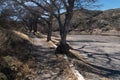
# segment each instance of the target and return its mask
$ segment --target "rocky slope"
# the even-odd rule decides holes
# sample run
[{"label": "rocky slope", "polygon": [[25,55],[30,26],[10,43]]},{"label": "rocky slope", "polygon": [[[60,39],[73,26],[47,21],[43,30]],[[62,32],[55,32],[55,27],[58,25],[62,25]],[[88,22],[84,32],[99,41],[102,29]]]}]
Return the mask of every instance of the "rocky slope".
[{"label": "rocky slope", "polygon": [[84,31],[91,34],[94,33],[101,33],[108,32],[112,30],[117,31],[119,32],[120,30],[120,10],[119,8],[117,9],[113,9],[104,11],[100,11],[84,10],[76,10],[74,13],[74,14],[73,18],[71,22],[72,22],[71,24],[71,28],[74,29],[78,30],[79,32],[82,31],[80,32]]},{"label": "rocky slope", "polygon": [[[104,11],[92,10],[88,10],[84,9],[80,10],[75,10],[74,13],[73,17],[71,21],[70,27],[70,31],[73,31],[70,33],[78,33],[76,34],[82,33],[87,34],[85,33],[93,34],[97,34],[107,32],[112,32],[110,31],[114,32],[115,31],[116,33],[116,30],[119,34],[120,28],[120,8],[116,9],[112,9]],[[56,28],[58,28],[58,24],[57,23],[55,19],[53,26],[54,28],[52,28],[57,30]],[[61,17],[62,20],[64,20],[64,14],[62,14]]]}]

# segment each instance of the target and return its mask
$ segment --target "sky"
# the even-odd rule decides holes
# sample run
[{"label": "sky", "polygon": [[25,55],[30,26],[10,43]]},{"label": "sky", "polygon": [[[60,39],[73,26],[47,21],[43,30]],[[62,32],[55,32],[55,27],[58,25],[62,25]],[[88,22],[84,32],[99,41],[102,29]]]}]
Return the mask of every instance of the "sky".
[{"label": "sky", "polygon": [[[95,10],[93,9],[97,10],[95,9],[100,10],[105,10],[117,8],[120,8],[120,0],[98,0],[96,4],[97,5],[99,5],[99,7],[93,8],[91,9]],[[29,2],[27,4],[31,5]],[[33,3],[32,2],[32,4],[33,4]],[[35,5],[35,4],[34,3],[34,5]]]},{"label": "sky", "polygon": [[120,0],[98,0],[97,4],[98,4],[102,5],[98,8],[96,9],[101,10],[105,10],[117,8],[120,8]]}]

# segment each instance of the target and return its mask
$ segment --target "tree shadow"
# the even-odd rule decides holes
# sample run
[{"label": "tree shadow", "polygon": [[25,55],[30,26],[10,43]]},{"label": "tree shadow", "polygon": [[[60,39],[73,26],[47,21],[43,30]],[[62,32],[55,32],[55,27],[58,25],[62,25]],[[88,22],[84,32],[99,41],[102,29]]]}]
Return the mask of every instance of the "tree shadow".
[{"label": "tree shadow", "polygon": [[54,56],[54,53],[55,49],[47,48],[44,47],[40,45],[39,46],[33,45],[32,52],[33,50],[32,55],[34,57],[40,57],[45,59],[49,59],[49,55],[53,54]]},{"label": "tree shadow", "polygon": [[[84,44],[84,47],[76,49],[73,49],[83,54],[87,54],[85,55],[89,58],[92,58],[93,60],[94,61],[98,59],[96,56],[99,56],[97,57],[102,56],[101,60],[102,58],[103,60],[103,58],[107,60],[105,64],[108,65],[113,66],[115,66],[111,64],[112,62],[112,60],[113,58],[119,61],[120,61],[120,59],[114,56],[117,55],[115,56],[120,56],[120,54],[119,53],[111,54],[100,52],[102,53],[91,52],[87,52],[89,51],[82,50],[85,46]],[[108,77],[116,75],[120,75],[120,70],[118,70],[114,68],[109,68],[105,66],[102,66],[101,64],[101,66],[94,63],[84,62],[82,63],[84,63],[91,66],[92,67],[96,69],[100,70],[100,72],[98,72],[94,70],[92,72],[96,74],[102,75],[103,76]],[[74,42],[79,43],[87,43],[85,42],[90,43],[95,43],[93,42],[102,43],[107,43],[103,41],[86,40],[74,40],[76,41],[72,40],[68,40],[67,43],[68,41],[71,45],[73,43],[74,45]]]},{"label": "tree shadow", "polygon": [[76,41],[72,40],[68,40],[66,41],[70,43],[73,42],[78,42],[87,43],[85,42],[89,43],[93,42],[94,44],[94,42],[105,43],[104,41],[100,41],[88,40],[74,40]]},{"label": "tree shadow", "polygon": [[[89,65],[95,68],[100,70],[101,72],[101,73],[94,71],[94,73],[99,74],[103,76],[107,76],[107,77],[115,75],[118,75],[116,74],[120,75],[120,70],[111,69],[101,66],[89,63],[86,63]],[[87,55],[88,58],[98,59],[94,56],[96,55],[100,55],[104,56],[104,59],[105,57],[108,61],[106,63],[107,65],[111,65],[111,63],[112,59],[110,58],[113,58],[119,60],[120,60],[119,58],[113,57],[113,56],[106,53],[101,53],[103,54],[99,53],[89,52],[79,49],[74,49],[80,52],[82,52]],[[34,54],[37,58],[39,56],[46,59],[49,59],[49,56],[42,56],[45,55],[47,53],[54,53],[54,50],[56,49],[52,49],[46,48],[42,46],[35,46],[34,44],[34,50],[40,53],[38,55]],[[105,43],[103,41],[99,41],[85,40],[80,40],[76,41],[67,41],[70,42],[96,42]],[[115,53],[115,55],[118,55],[118,53]],[[40,54],[43,53],[45,54]],[[53,66],[52,64],[51,66]],[[92,54],[89,54],[90,53]],[[105,73],[102,73],[103,72]]]},{"label": "tree shadow", "polygon": [[[120,56],[120,54],[118,53],[112,54],[104,53],[100,53],[90,52],[82,50],[75,49],[75,50],[83,53],[87,55],[88,58],[90,58],[94,59],[94,61],[98,59],[98,58],[94,56],[96,56],[100,57],[101,56],[105,56],[101,58],[104,58],[108,60],[106,62],[105,65],[116,66],[111,64],[112,62],[112,60],[113,58],[119,61],[120,61],[120,59],[115,57],[116,56]],[[92,72],[103,76],[110,77],[108,76],[120,75],[120,70],[118,70],[114,68],[107,68],[103,66],[97,65],[94,63],[85,63],[87,64],[94,68],[99,69],[101,72],[100,73],[95,71]],[[102,62],[101,61],[101,63],[102,63]]]}]

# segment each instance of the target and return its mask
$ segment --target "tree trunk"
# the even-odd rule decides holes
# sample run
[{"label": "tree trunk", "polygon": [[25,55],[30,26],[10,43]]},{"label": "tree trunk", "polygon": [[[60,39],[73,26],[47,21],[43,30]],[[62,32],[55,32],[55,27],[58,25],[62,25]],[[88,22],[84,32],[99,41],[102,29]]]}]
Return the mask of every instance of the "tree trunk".
[{"label": "tree trunk", "polygon": [[69,0],[68,2],[69,6],[66,7],[67,12],[66,12],[65,16],[65,20],[63,25],[59,25],[60,27],[60,31],[61,29],[60,33],[61,37],[61,41],[59,41],[63,44],[66,44],[66,40],[68,31],[69,30],[70,22],[72,18],[73,14],[74,2],[74,0]]},{"label": "tree trunk", "polygon": [[51,41],[52,31],[52,23],[50,21],[48,24],[47,37],[47,41]]},{"label": "tree trunk", "polygon": [[33,25],[33,30],[35,34],[37,31],[37,20],[34,20]]},{"label": "tree trunk", "polygon": [[46,26],[48,26],[47,35],[47,41],[51,41],[52,31],[52,24],[53,16],[54,15],[50,14],[49,19],[49,20],[45,22],[49,25]]},{"label": "tree trunk", "polygon": [[66,44],[67,32],[66,27],[65,26],[61,26],[60,31],[60,36],[61,38],[60,43],[62,44]]},{"label": "tree trunk", "polygon": [[[60,34],[61,38],[60,43],[56,49],[56,50],[55,54],[56,53],[68,54],[69,52],[70,47],[71,48],[67,43],[66,41],[67,35],[69,29],[71,18],[72,20],[73,12],[74,4],[74,0],[68,0],[68,4],[70,5],[66,6],[66,11],[67,9],[65,16],[65,20],[63,24],[63,26],[60,18],[59,16],[58,23],[59,21]],[[65,2],[64,4],[66,4]]]},{"label": "tree trunk", "polygon": [[37,23],[35,23],[34,26],[34,32],[37,32]]},{"label": "tree trunk", "polygon": [[55,53],[66,54],[70,53],[69,52],[70,46],[68,45],[66,40],[67,36],[68,29],[67,28],[69,27],[65,26],[61,25],[63,24],[58,25],[60,26],[60,36],[61,38],[60,43],[57,48],[56,47]]}]

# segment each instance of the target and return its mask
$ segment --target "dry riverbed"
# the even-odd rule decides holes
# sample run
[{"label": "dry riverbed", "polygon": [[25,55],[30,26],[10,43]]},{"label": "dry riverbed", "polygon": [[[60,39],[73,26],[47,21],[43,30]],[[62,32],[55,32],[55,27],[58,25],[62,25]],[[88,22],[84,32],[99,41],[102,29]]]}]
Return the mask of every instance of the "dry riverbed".
[{"label": "dry riverbed", "polygon": [[[37,72],[37,77],[32,80],[77,80],[76,76],[71,72],[69,65],[69,63],[71,63],[73,63],[74,68],[79,71],[85,79],[86,80],[120,80],[120,62],[119,64],[120,58],[120,37],[116,36],[110,36],[92,35],[68,35],[67,42],[80,54],[84,56],[85,61],[87,61],[91,64],[95,66],[92,66],[94,67],[88,66],[82,62],[83,61],[77,59],[74,57],[68,57],[69,61],[70,62],[66,62],[63,57],[63,56],[60,58],[56,57],[54,53],[55,48],[53,48],[44,40],[47,38],[40,38],[34,37],[33,39],[33,43],[35,47],[35,50],[33,51],[35,63],[34,62],[34,67],[36,74]],[[52,39],[58,39],[56,40],[60,39],[56,37],[52,37]],[[98,71],[100,70],[101,72]],[[84,48],[81,48],[82,47]]]},{"label": "dry riverbed", "polygon": [[[84,55],[88,61],[92,64],[98,66],[96,67],[104,71],[108,72],[108,74],[101,75],[107,78],[107,80],[116,80],[120,80],[120,37],[118,36],[109,36],[93,35],[68,35],[68,38],[67,39],[69,44],[79,52],[80,52],[80,54]],[[86,80],[106,80],[105,78],[99,78],[100,76],[98,78],[98,75],[90,73],[86,73],[89,74],[89,75],[84,74],[82,75],[86,77]],[[81,67],[78,67],[78,71],[80,68]],[[81,49],[79,48],[84,47]],[[82,72],[81,70],[80,72]]]}]

